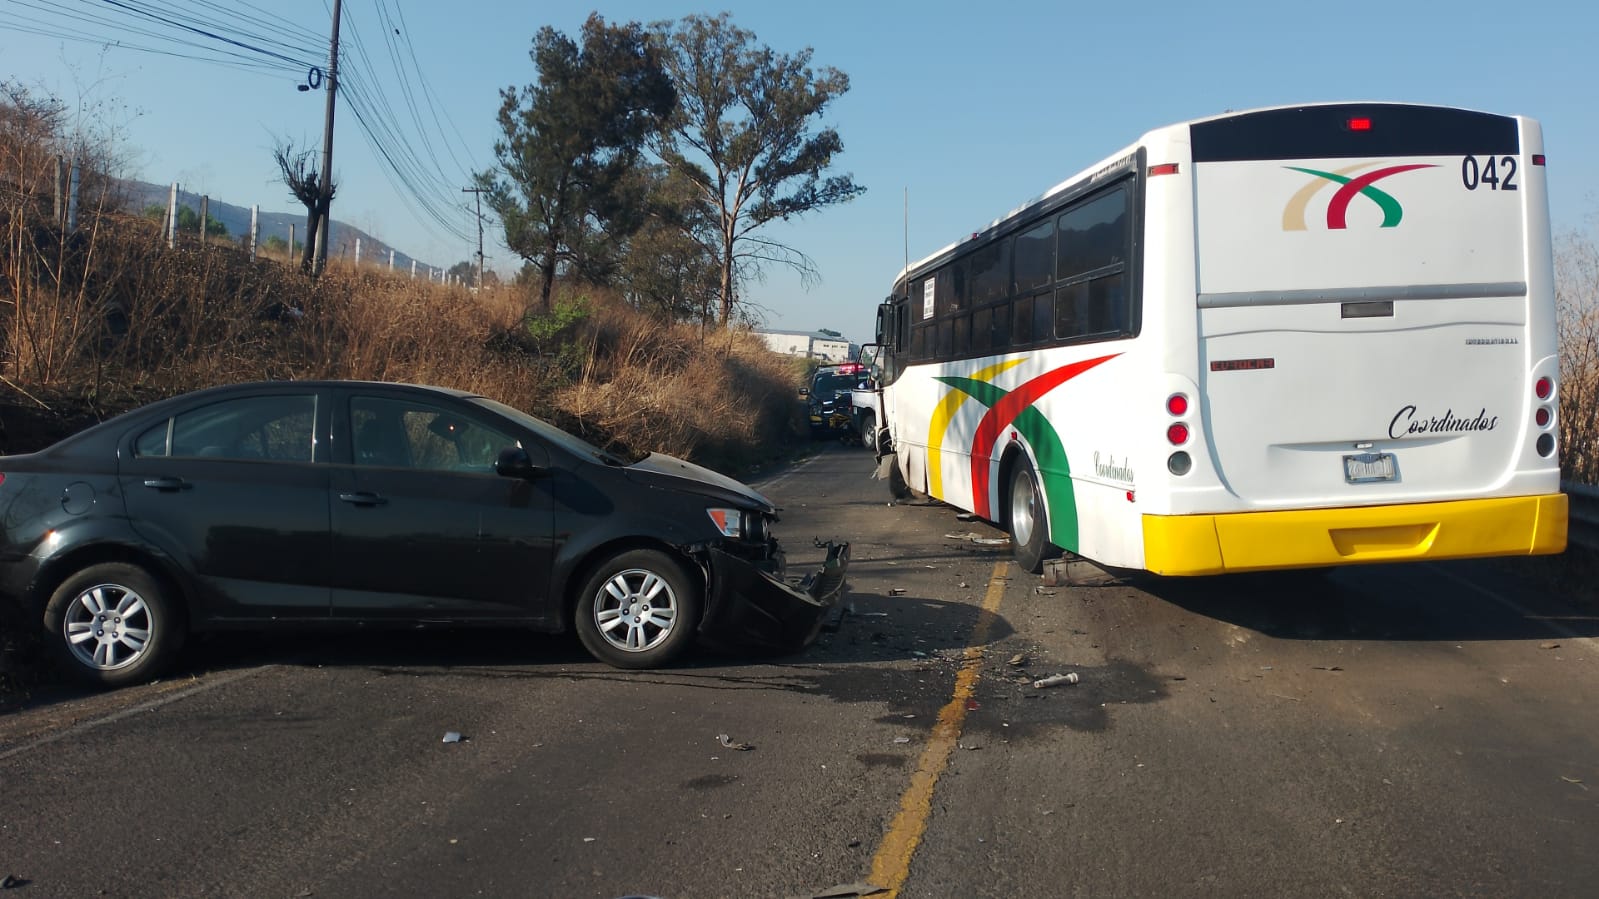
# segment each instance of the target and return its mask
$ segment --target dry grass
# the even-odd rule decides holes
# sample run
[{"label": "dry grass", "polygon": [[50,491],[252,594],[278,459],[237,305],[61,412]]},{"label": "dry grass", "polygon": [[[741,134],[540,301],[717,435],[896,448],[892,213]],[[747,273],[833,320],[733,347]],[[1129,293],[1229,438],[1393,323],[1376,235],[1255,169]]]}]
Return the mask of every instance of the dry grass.
[{"label": "dry grass", "polygon": [[1561,366],[1560,415],[1560,439],[1563,477],[1586,484],[1599,484],[1599,247],[1592,237],[1573,233],[1559,240],[1555,257]]},{"label": "dry grass", "polygon": [[334,262],[317,282],[265,253],[253,261],[237,244],[185,235],[170,249],[157,224],[119,211],[109,191],[86,192],[76,232],[68,235],[53,216],[55,155],[62,150],[56,106],[0,96],[0,392],[12,408],[0,418],[0,453],[38,448],[17,432],[21,407],[74,411],[55,436],[82,424],[82,409],[102,417],[161,396],[218,384],[261,379],[350,378],[435,384],[479,392],[582,433],[593,441],[668,452],[731,471],[770,457],[799,432],[791,426],[798,378],[789,364],[747,333],[712,333],[645,315],[614,296],[562,284],[557,317],[529,317],[527,297],[511,285],[476,293],[386,270]]}]

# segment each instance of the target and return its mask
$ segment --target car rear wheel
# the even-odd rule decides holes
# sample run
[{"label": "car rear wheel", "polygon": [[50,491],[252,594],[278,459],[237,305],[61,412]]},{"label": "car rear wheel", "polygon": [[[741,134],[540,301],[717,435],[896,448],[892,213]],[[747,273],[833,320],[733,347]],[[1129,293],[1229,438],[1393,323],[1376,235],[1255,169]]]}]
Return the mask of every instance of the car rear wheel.
[{"label": "car rear wheel", "polygon": [[161,673],[175,656],[184,635],[179,614],[166,590],[145,569],[126,563],[101,563],[86,568],[68,578],[56,590],[45,608],[44,623],[50,642],[66,667],[75,677],[105,686],[121,686],[147,681]]},{"label": "car rear wheel", "polygon": [[1016,561],[1026,571],[1037,574],[1041,569],[1043,560],[1050,555],[1052,548],[1045,536],[1046,522],[1043,512],[1043,497],[1033,468],[1029,460],[1024,456],[1019,458],[1012,470],[1008,491],[1007,519]]},{"label": "car rear wheel", "polygon": [[692,643],[702,609],[702,593],[695,579],[690,577],[679,562],[662,551],[642,549],[619,554],[598,567],[580,592],[575,618],[576,631],[585,648],[599,660],[617,668],[640,669],[663,666],[677,657]]}]

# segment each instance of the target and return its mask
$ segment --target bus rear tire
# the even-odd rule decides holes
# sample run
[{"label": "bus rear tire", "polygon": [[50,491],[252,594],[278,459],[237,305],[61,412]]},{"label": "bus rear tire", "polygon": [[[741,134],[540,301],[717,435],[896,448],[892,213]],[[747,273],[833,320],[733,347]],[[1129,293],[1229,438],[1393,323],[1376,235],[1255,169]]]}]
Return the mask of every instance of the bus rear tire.
[{"label": "bus rear tire", "polygon": [[1019,566],[1029,573],[1040,573],[1044,560],[1054,554],[1054,548],[1046,538],[1042,495],[1035,472],[1029,459],[1024,455],[1014,465],[1006,494],[1006,520],[1011,538],[1014,558]]}]

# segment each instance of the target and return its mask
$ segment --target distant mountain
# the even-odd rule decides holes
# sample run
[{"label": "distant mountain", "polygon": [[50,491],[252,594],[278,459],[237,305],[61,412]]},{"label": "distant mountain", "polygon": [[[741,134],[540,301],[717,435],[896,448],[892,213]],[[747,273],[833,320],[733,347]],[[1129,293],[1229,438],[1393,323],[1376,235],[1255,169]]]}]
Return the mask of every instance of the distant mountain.
[{"label": "distant mountain", "polygon": [[[356,241],[360,239],[362,262],[387,266],[391,246],[356,227],[333,219],[331,232],[333,240],[329,245],[329,258],[354,259]],[[306,212],[270,212],[263,209],[259,215],[260,239],[263,243],[274,236],[288,241],[290,224],[295,225],[295,240],[304,243],[306,226]],[[249,233],[251,213],[249,208],[233,205],[211,196],[208,203],[208,214],[227,228],[230,239],[239,239]],[[171,186],[126,179],[123,183],[128,190],[130,207],[136,212],[152,205],[166,207],[170,198]],[[184,190],[180,184],[179,203],[199,213],[201,195]],[[413,258],[395,249],[394,264],[395,270],[409,270]],[[429,263],[417,260],[418,272],[430,267]]]}]

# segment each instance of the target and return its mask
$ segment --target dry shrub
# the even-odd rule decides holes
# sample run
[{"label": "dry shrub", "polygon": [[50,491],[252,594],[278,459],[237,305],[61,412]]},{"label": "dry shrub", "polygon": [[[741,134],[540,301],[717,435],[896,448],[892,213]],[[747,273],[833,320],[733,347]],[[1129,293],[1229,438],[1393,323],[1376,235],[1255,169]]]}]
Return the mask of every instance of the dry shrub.
[{"label": "dry shrub", "polygon": [[1599,483],[1599,248],[1592,237],[1572,233],[1559,240],[1555,256],[1559,340],[1561,361],[1560,417],[1560,437],[1563,477],[1585,484]]},{"label": "dry shrub", "polygon": [[702,461],[725,470],[741,470],[768,460],[774,451],[792,438],[797,377],[788,359],[771,352],[759,338],[746,331],[706,331],[697,325],[666,322],[631,309],[610,297],[595,301],[585,332],[578,339],[586,352],[580,377],[556,396],[556,405],[573,419],[567,425],[592,439],[657,450]]},{"label": "dry shrub", "polygon": [[[475,292],[374,267],[336,261],[314,282],[285,261],[262,253],[256,258],[232,241],[184,233],[171,248],[157,223],[121,212],[104,171],[110,157],[85,150],[82,140],[64,133],[65,111],[55,101],[35,99],[0,82],[0,365],[0,379],[23,398],[0,402],[0,437],[8,420],[34,433],[40,423],[17,413],[22,404],[79,410],[104,416],[165,395],[219,384],[264,379],[364,379],[433,384],[478,392],[575,430],[599,443],[663,451],[730,470],[771,456],[790,436],[797,376],[788,363],[747,332],[712,332],[642,314],[614,295],[561,285],[560,316],[529,315],[524,293],[513,284]],[[69,152],[90,161],[77,229],[69,232],[55,214],[55,155]],[[19,453],[43,444],[13,433],[0,450]],[[61,417],[62,435],[82,419]]]}]

